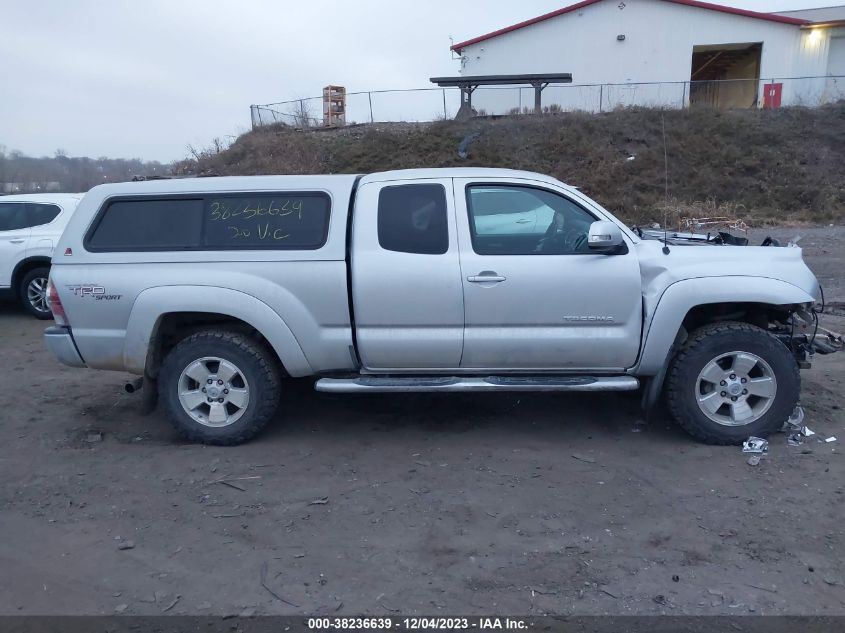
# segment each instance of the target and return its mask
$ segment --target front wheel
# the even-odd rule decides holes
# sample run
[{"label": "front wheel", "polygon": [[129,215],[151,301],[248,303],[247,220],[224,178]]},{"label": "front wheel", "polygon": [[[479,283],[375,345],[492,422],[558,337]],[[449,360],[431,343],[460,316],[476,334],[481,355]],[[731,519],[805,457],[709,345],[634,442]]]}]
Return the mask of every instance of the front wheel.
[{"label": "front wheel", "polygon": [[750,436],[766,436],[779,430],[797,404],[800,393],[799,368],[790,350],[777,339],[761,328],[741,322],[724,322],[706,326],[694,331],[675,355],[670,365],[667,383],[667,398],[670,411],[678,423],[693,436],[711,444],[739,444]]},{"label": "front wheel", "polygon": [[49,273],[49,268],[45,267],[40,267],[33,270],[26,274],[21,281],[19,289],[19,295],[24,308],[32,315],[39,319],[45,320],[53,317],[51,311],[47,304],[47,289]]},{"label": "front wheel", "polygon": [[159,377],[159,397],[174,427],[189,440],[218,445],[235,445],[249,440],[261,431],[272,418],[278,406],[280,391],[280,379],[276,360],[266,347],[242,334],[226,331],[210,330],[197,333],[181,341],[166,355]]}]

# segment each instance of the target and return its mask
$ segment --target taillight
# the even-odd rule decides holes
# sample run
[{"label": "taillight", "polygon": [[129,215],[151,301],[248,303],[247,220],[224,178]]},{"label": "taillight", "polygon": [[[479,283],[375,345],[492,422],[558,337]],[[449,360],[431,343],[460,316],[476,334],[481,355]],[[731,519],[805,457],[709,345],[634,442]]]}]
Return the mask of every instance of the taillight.
[{"label": "taillight", "polygon": [[67,318],[62,304],[55,286],[51,279],[48,280],[47,299],[47,304],[50,309],[51,310],[56,324],[62,326],[68,326]]}]

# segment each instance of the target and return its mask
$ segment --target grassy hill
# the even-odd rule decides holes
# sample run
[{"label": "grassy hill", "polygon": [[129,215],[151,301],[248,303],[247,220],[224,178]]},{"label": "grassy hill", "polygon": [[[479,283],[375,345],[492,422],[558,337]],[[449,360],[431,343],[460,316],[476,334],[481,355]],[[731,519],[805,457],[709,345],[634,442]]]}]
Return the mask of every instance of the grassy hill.
[{"label": "grassy hill", "polygon": [[[574,113],[475,119],[467,122],[443,121],[425,124],[370,124],[334,130],[296,130],[282,126],[260,128],[239,137],[227,150],[203,152],[178,166],[183,173],[214,173],[222,175],[322,173],[359,173],[400,168],[454,166],[490,166],[523,169],[549,174],[580,188],[628,222],[662,221],[665,209],[676,215],[734,214],[758,224],[788,221],[837,222],[845,219],[845,102],[816,109],[788,108],[771,111],[746,111],[625,109],[603,114]],[[465,160],[457,154],[460,142],[475,133]],[[668,168],[668,199],[665,192],[663,124]]]}]

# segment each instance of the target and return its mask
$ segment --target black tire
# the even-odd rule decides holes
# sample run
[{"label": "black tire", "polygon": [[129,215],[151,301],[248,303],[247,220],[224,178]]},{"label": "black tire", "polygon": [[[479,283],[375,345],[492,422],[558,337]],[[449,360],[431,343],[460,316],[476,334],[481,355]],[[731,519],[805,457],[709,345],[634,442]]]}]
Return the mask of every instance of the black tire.
[{"label": "black tire", "polygon": [[[32,270],[25,275],[21,281],[18,290],[20,300],[25,309],[32,315],[39,319],[44,320],[53,318],[50,310],[43,301],[46,297],[47,282],[49,275],[49,267],[40,267]],[[40,283],[40,286],[43,290],[43,295],[39,294],[39,299],[33,299],[30,289],[30,285]]]},{"label": "black tire", "polygon": [[[280,397],[280,374],[277,361],[273,355],[264,345],[239,333],[217,330],[209,330],[196,333],[178,343],[167,355],[162,365],[158,380],[159,398],[169,419],[178,432],[188,440],[215,445],[235,445],[248,441],[258,434],[272,419],[277,409]],[[249,400],[239,418],[226,426],[207,426],[194,419],[181,404],[179,393],[179,386],[183,371],[199,359],[208,357],[220,358],[236,366],[248,388]],[[204,402],[195,411],[202,413]],[[227,400],[225,407],[230,406]]]},{"label": "black tire", "polygon": [[[797,405],[800,393],[800,378],[798,364],[789,349],[780,341],[761,328],[742,322],[723,322],[705,326],[693,332],[674,356],[670,364],[666,388],[667,403],[673,417],[689,434],[709,444],[740,444],[750,436],[765,437],[779,430]],[[753,354],[769,365],[776,382],[775,394],[768,409],[752,422],[736,426],[727,426],[711,419],[700,408],[697,401],[699,375],[710,362],[722,355],[737,351]]]}]

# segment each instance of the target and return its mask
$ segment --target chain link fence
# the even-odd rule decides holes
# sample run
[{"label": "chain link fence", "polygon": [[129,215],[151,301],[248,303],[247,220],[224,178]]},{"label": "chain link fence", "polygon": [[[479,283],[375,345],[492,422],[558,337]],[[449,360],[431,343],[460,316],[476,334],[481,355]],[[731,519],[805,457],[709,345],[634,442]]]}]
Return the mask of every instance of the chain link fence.
[{"label": "chain link fence", "polygon": [[[814,107],[845,99],[845,76],[812,76],[783,78],[661,82],[634,82],[572,85],[568,84],[549,85],[542,92],[543,112],[604,112],[625,107],[650,107],[682,109],[701,105],[722,108],[750,108],[792,106]],[[461,94],[458,88],[422,88],[411,89],[347,92],[345,124],[385,122],[426,122],[453,118],[461,106]],[[252,127],[280,124],[303,128],[323,126],[323,100],[321,96],[267,104],[250,106]],[[534,113],[534,90],[530,87],[492,87],[480,86],[472,94],[473,109],[477,115],[510,115]]]}]

